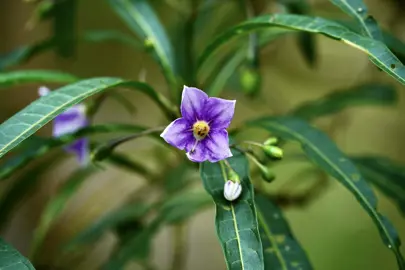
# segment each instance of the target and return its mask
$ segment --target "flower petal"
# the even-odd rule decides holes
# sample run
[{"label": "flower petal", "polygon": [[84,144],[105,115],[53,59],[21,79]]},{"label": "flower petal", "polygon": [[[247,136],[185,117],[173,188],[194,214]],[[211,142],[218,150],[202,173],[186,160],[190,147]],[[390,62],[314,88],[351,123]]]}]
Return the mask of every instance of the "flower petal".
[{"label": "flower petal", "polygon": [[207,94],[197,88],[184,86],[182,95],[181,106],[181,113],[184,118],[190,121],[194,122],[198,120],[202,120],[202,113],[204,109],[204,106],[208,98]]},{"label": "flower petal", "polygon": [[228,134],[226,130],[216,131],[210,132],[208,136],[203,140],[199,141],[193,152],[188,152],[187,156],[191,161],[196,162],[203,162],[208,160],[213,163],[227,158],[232,156],[232,154],[229,147],[229,143]]},{"label": "flower petal", "polygon": [[79,104],[70,108],[55,118],[53,124],[54,125],[53,130],[53,136],[56,137],[63,135],[72,133],[83,127],[87,126],[89,123],[87,118],[85,114],[85,109],[84,105]]},{"label": "flower petal", "polygon": [[208,153],[208,160],[213,163],[233,156],[230,150],[228,134],[226,130],[215,130],[210,132],[208,136],[202,142],[205,146],[206,150]]},{"label": "flower petal", "polygon": [[219,98],[211,97],[213,98],[209,98],[205,105],[204,112],[203,120],[208,121],[211,129],[225,129],[229,126],[234,115],[236,100],[227,100]]},{"label": "flower petal", "polygon": [[195,142],[195,138],[193,136],[192,127],[187,120],[183,118],[179,118],[174,121],[168,126],[167,126],[163,132],[160,136],[168,143],[177,148],[181,150],[186,150],[187,152],[191,150]]},{"label": "flower petal", "polygon": [[74,143],[65,147],[65,150],[76,155],[79,162],[81,166],[86,166],[89,162],[90,158],[89,147],[89,142],[87,138],[77,139]]}]

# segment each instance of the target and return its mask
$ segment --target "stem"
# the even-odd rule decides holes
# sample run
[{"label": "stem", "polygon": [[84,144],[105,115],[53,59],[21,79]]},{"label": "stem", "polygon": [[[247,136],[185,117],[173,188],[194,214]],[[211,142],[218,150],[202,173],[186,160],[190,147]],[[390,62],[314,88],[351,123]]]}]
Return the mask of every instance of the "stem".
[{"label": "stem", "polygon": [[174,251],[172,264],[171,266],[171,270],[180,270],[184,269],[186,261],[186,253],[187,249],[185,233],[186,231],[186,225],[185,223],[181,223],[176,225],[173,227],[173,251]]}]

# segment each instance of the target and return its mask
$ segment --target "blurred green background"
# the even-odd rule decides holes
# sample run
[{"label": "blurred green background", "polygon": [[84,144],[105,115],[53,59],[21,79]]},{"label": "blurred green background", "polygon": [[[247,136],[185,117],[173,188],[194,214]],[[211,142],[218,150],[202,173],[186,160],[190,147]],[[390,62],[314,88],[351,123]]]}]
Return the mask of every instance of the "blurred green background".
[{"label": "blurred green background", "polygon": [[[277,40],[266,47],[261,53],[261,73],[263,77],[263,86],[260,98],[250,100],[229,88],[224,97],[238,99],[233,126],[253,116],[285,112],[303,101],[315,99],[335,90],[347,88],[365,82],[384,82],[396,85],[401,100],[396,107],[365,107],[349,109],[333,116],[320,119],[317,124],[331,136],[343,151],[352,154],[381,154],[405,164],[405,99],[405,88],[370,63],[366,55],[348,46],[320,36],[316,36],[318,65],[313,69],[308,67],[298,49],[296,41],[292,35]],[[288,208],[285,213],[296,236],[306,250],[316,270],[397,270],[394,256],[382,243],[377,231],[370,218],[355,200],[353,196],[336,181],[330,180],[327,190],[305,208]],[[116,240],[112,235],[106,235],[94,249],[90,250],[79,260],[57,257],[54,252],[56,247],[98,216],[122,203],[127,195],[137,189],[145,180],[115,169],[108,168],[89,179],[69,203],[61,218],[53,226],[41,251],[41,258],[45,264],[51,262],[55,265],[71,265],[69,269],[96,269],[111,250]],[[146,54],[118,44],[109,43],[91,44],[79,44],[76,57],[72,59],[61,59],[52,52],[46,53],[34,58],[20,68],[59,69],[82,77],[101,76],[117,76],[135,80],[146,70],[146,81],[160,91],[165,92],[164,80],[155,62]],[[0,233],[24,254],[27,254],[33,231],[44,203],[55,192],[62,176],[73,170],[77,163],[71,158],[47,174],[37,192],[20,207],[7,228]],[[188,230],[187,269],[199,270],[208,269],[225,269],[223,255],[214,230],[214,208],[192,217]],[[32,13],[33,6],[18,0],[1,0],[0,5],[0,52],[7,52],[18,46],[32,43],[48,36],[52,26],[47,23],[38,24],[33,30],[27,30],[26,24]],[[97,116],[97,122],[120,122],[146,124],[150,126],[165,124],[162,115],[154,104],[142,95],[127,93],[137,108],[137,114],[132,117],[112,99],[105,103]],[[125,25],[104,1],[96,0],[79,1],[77,22],[78,32],[88,29],[118,29],[131,34]],[[364,1],[380,25],[405,41],[405,13],[394,0],[368,0]],[[37,85],[32,85],[0,91],[0,116],[3,121],[37,98]],[[165,228],[155,240],[153,262],[161,269],[168,269],[169,261],[172,254],[170,228]],[[405,238],[405,221],[391,202],[377,191],[379,199],[379,208],[394,224],[403,240]],[[281,185],[290,177],[302,178],[303,183],[310,176],[302,172],[303,164],[281,163],[277,170],[276,186]],[[142,139],[119,149],[145,161],[149,156],[152,145],[149,141]],[[337,18],[348,18],[326,0],[309,1],[316,15]],[[160,0],[154,0],[155,6],[160,6],[160,15],[170,32],[176,31],[173,24],[177,18],[171,14],[169,7]],[[153,168],[159,168],[159,161],[152,159],[148,164]],[[40,131],[40,135],[51,135],[49,126]],[[293,154],[296,148],[288,146],[285,155]],[[137,269],[137,265],[130,265],[127,269]],[[0,189],[5,187],[10,183],[1,183]],[[202,188],[200,183],[195,188]]]}]

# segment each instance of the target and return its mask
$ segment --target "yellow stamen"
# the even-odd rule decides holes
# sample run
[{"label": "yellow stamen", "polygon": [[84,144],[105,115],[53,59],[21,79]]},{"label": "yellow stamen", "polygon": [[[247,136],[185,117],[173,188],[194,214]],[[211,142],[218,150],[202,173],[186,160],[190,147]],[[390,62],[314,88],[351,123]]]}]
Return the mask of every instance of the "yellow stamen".
[{"label": "yellow stamen", "polygon": [[193,129],[193,134],[197,141],[204,139],[208,134],[210,130],[209,124],[207,122],[203,121],[197,121],[193,126],[192,131]]}]

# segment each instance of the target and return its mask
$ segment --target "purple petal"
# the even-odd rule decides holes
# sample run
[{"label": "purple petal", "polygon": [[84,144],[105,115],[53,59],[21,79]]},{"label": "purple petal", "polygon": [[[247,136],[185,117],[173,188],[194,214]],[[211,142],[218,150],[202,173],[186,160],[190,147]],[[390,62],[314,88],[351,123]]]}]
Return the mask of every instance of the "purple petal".
[{"label": "purple petal", "polygon": [[77,139],[74,143],[65,147],[65,150],[76,155],[79,162],[81,166],[86,166],[88,163],[90,159],[89,148],[89,142],[87,138]]},{"label": "purple petal", "polygon": [[204,117],[203,115],[204,120],[209,122],[212,129],[225,129],[229,126],[234,115],[236,100],[228,100],[212,97],[214,98],[209,98],[205,105],[204,112]]},{"label": "purple petal", "polygon": [[83,127],[87,126],[89,123],[85,113],[84,106],[82,105],[77,105],[70,108],[55,118],[53,124],[53,136],[58,137],[63,135],[72,133]]},{"label": "purple petal", "polygon": [[186,119],[182,118],[179,118],[174,121],[168,126],[167,126],[163,132],[160,136],[168,143],[177,148],[181,150],[186,150],[186,152],[190,151],[195,143],[195,139],[192,132],[192,127]]},{"label": "purple petal", "polygon": [[202,120],[202,113],[204,109],[204,106],[208,98],[207,94],[197,88],[184,86],[182,95],[181,106],[181,113],[183,117],[189,121],[194,122],[198,120]]},{"label": "purple petal", "polygon": [[208,136],[203,140],[199,141],[193,152],[188,152],[187,156],[191,161],[196,162],[203,162],[207,160],[210,162],[214,163],[232,156],[232,154],[229,147],[229,143],[228,134],[226,130],[219,130],[210,132]]}]

